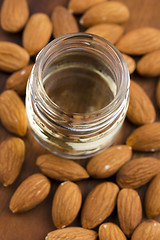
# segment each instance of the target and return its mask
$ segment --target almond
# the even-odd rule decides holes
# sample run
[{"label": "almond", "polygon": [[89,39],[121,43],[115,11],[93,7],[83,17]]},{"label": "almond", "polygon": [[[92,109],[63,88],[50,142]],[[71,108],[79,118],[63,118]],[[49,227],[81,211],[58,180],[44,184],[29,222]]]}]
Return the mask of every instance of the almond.
[{"label": "almond", "polygon": [[157,85],[156,94],[156,98],[159,109],[160,107],[160,78]]},{"label": "almond", "polygon": [[156,115],[155,109],[151,101],[147,95],[141,87],[135,82],[131,80],[130,83],[130,96],[129,105],[127,113],[127,118],[133,123],[137,125],[145,125],[143,124],[151,123],[155,121]]},{"label": "almond", "polygon": [[0,70],[8,72],[11,72],[16,71],[24,67],[28,64],[30,58],[29,55],[26,50],[21,47],[18,45],[14,43],[2,41],[0,43]]},{"label": "almond", "polygon": [[117,185],[111,182],[104,182],[95,187],[88,195],[86,199],[82,208],[81,217],[81,223],[84,228],[92,229],[102,222],[108,217],[110,216],[116,205],[116,200],[119,189]]},{"label": "almond", "polygon": [[134,55],[140,55],[145,54],[151,52],[160,48],[160,30],[150,27],[142,27],[144,28],[140,28],[132,30],[127,33],[123,36],[122,37],[116,45],[117,49],[124,53]]},{"label": "almond", "polygon": [[52,24],[48,16],[49,15],[47,15],[43,13],[36,13],[32,15],[28,21],[26,26],[24,30],[22,39],[24,48],[26,49],[31,56],[37,54],[49,41],[51,36],[52,30]]},{"label": "almond", "polygon": [[66,181],[70,180],[71,181],[75,181],[83,179],[90,177],[89,176],[85,169],[80,165],[74,161],[61,158],[51,154],[44,154],[46,155],[42,155],[37,158],[36,165],[41,169],[42,173],[43,173],[49,177],[60,181]]},{"label": "almond", "polygon": [[24,26],[26,23],[29,16],[29,12],[28,5],[26,0],[4,0],[1,9],[1,26],[3,30],[10,32],[17,32],[21,30]]},{"label": "almond", "polygon": [[122,55],[126,63],[129,73],[130,74],[131,74],[135,71],[136,67],[136,63],[134,59],[132,57],[122,53]]},{"label": "almond", "polygon": [[121,230],[116,224],[112,223],[106,223],[102,224],[99,228],[99,240],[127,240],[125,236]]},{"label": "almond", "polygon": [[54,10],[52,14],[53,33],[53,34],[55,38],[57,38],[63,35],[71,33],[79,32],[78,24],[77,24],[76,20],[72,14],[66,8],[62,6],[57,6]]},{"label": "almond", "polygon": [[60,229],[53,231],[49,233],[48,234],[45,239],[46,240],[96,240],[97,238],[97,233],[95,231],[89,230],[79,227],[67,227],[69,228]]},{"label": "almond", "polygon": [[115,44],[119,39],[123,33],[124,30],[123,27],[117,24],[101,23],[102,24],[98,24],[93,26],[89,28],[85,31],[87,33],[94,34],[99,36],[102,37],[107,40],[113,44]]},{"label": "almond", "polygon": [[35,174],[34,174],[25,179],[19,186],[13,195],[10,201],[9,207],[12,212],[14,213],[27,211],[38,205],[40,203],[46,198],[49,193],[50,189],[50,185],[51,186],[49,181],[46,177],[41,174],[37,174],[39,173]]},{"label": "almond", "polygon": [[82,196],[79,188],[75,183],[69,182],[64,182],[60,184],[55,194],[53,199],[52,210],[52,217],[54,224],[57,228],[61,228],[65,227],[74,221],[80,209],[82,200]]},{"label": "almond", "polygon": [[138,188],[142,186],[148,182],[156,175],[159,173],[160,173],[160,161],[159,161],[155,158],[149,157],[145,157],[143,158],[138,158],[130,161],[123,166],[119,171],[117,175],[116,180],[118,184],[121,188]]},{"label": "almond", "polygon": [[18,95],[17,94],[17,93],[12,90],[5,90],[0,96],[0,111],[1,121],[4,126],[9,132],[14,133],[20,136],[24,136],[26,134],[27,128],[27,121],[24,103],[22,101]]},{"label": "almond", "polygon": [[160,174],[153,179],[148,188],[145,195],[145,211],[148,218],[152,218],[155,217],[160,214]]},{"label": "almond", "polygon": [[134,232],[131,238],[131,240],[159,240],[160,238],[160,225],[157,221],[151,220],[147,220],[149,221],[145,221],[138,226]]},{"label": "almond", "polygon": [[19,139],[21,138],[12,137],[12,138],[2,142],[0,146],[0,182],[5,186],[11,185],[15,180],[19,174],[24,160],[25,154],[25,146],[23,140]]},{"label": "almond", "polygon": [[157,50],[147,54],[140,59],[137,64],[137,70],[140,75],[144,76],[148,76],[155,77],[160,75],[160,50]]},{"label": "almond", "polygon": [[139,225],[142,219],[142,206],[140,198],[138,194],[135,190],[131,189],[127,188],[129,189],[122,189],[119,193],[117,201],[117,206],[118,216],[120,224],[120,226],[123,232],[124,233],[129,237],[137,226]]},{"label": "almond", "polygon": [[126,141],[127,145],[131,146],[133,149],[139,151],[152,152],[160,150],[160,123],[158,122],[154,122],[156,123],[148,124],[142,126],[133,131]]},{"label": "almond", "polygon": [[116,173],[119,169],[121,167],[128,161],[130,160],[132,153],[132,152],[131,148],[126,145],[117,145],[109,148],[97,155],[92,158],[87,165],[87,170],[91,176],[98,178],[106,178],[111,176]]},{"label": "almond", "polygon": [[127,6],[120,2],[116,1],[108,1],[110,2],[106,2],[98,4],[94,6],[87,10],[81,18],[80,20],[80,24],[86,27],[89,27],[95,25],[99,23],[122,23],[126,22],[129,18],[130,15],[129,10],[127,7]]},{"label": "almond", "polygon": [[11,89],[15,91],[19,94],[22,95],[24,95],[26,91],[26,87],[28,79],[30,75],[31,71],[33,67],[33,64],[29,65],[18,71],[14,73],[7,79],[6,83],[6,87],[7,89]]},{"label": "almond", "polygon": [[70,0],[68,6],[68,10],[69,8],[70,12],[72,12],[76,14],[80,14],[84,12],[89,8],[99,3],[107,1],[105,0],[83,0],[79,1],[75,0]]}]

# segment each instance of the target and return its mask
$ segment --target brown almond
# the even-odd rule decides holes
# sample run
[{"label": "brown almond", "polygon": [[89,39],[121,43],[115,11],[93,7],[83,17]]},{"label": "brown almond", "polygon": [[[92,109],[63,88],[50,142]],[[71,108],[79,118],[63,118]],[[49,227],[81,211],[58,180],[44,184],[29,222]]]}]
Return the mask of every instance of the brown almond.
[{"label": "brown almond", "polygon": [[121,230],[116,224],[108,222],[109,223],[105,223],[101,225],[100,224],[99,231],[99,240],[127,240],[127,239],[124,234]]},{"label": "brown almond", "polygon": [[138,128],[132,132],[130,136],[127,139],[126,143],[130,146],[135,150],[139,151],[152,152],[160,150],[160,122],[154,122],[156,123],[148,124],[147,124]]},{"label": "brown almond", "polygon": [[116,173],[119,169],[121,167],[128,161],[129,161],[132,155],[132,149],[126,145],[116,145],[109,148],[97,155],[92,158],[87,165],[87,170],[90,175],[97,178],[106,178],[111,176]]},{"label": "brown almond", "polygon": [[144,76],[148,76],[155,77],[160,75],[160,50],[157,50],[147,54],[140,59],[137,64],[137,70],[140,75]]},{"label": "brown almond", "polygon": [[123,36],[122,37],[116,45],[117,49],[124,53],[134,55],[140,55],[145,54],[151,52],[160,48],[160,30],[155,28],[149,27],[142,27],[144,28],[140,28],[132,30],[128,32]]},{"label": "brown almond", "polygon": [[18,176],[20,172],[24,160],[25,154],[25,146],[24,141],[19,138],[13,137],[9,139],[4,141],[0,144],[0,182],[5,186],[11,185],[15,180]]},{"label": "brown almond", "polygon": [[25,179],[19,186],[13,195],[10,201],[9,207],[12,212],[14,213],[27,211],[38,205],[40,203],[46,198],[49,193],[50,189],[51,186],[49,181],[46,177],[41,174],[37,173],[38,174],[34,174]]},{"label": "brown almond", "polygon": [[145,211],[148,218],[152,218],[155,217],[160,214],[160,174],[153,179],[148,188],[145,195]]},{"label": "brown almond", "polygon": [[60,181],[75,181],[83,179],[90,177],[89,176],[86,170],[80,165],[74,161],[61,158],[51,154],[46,154],[42,155],[37,158],[36,165],[41,169],[42,173],[43,173],[49,177]]},{"label": "brown almond", "polygon": [[52,14],[53,33],[53,34],[55,38],[57,38],[66,34],[72,33],[79,32],[78,24],[77,23],[75,18],[69,11],[69,10],[62,6],[57,6],[54,10]]},{"label": "brown almond", "polygon": [[129,73],[130,74],[131,74],[135,71],[136,67],[136,63],[134,59],[130,56],[122,53],[122,55],[126,63]]},{"label": "brown almond", "polygon": [[129,238],[135,229],[140,223],[142,219],[142,207],[141,200],[138,194],[135,190],[127,188],[126,189],[122,189],[119,193],[117,201],[117,207],[118,215],[120,226],[124,234],[125,233]]},{"label": "brown almond", "polygon": [[152,220],[147,220],[149,221],[145,221],[138,226],[134,232],[131,238],[131,240],[159,240],[160,238],[160,223],[156,222],[158,221]]},{"label": "brown almond", "polygon": [[35,13],[30,17],[24,30],[22,39],[24,48],[26,49],[31,56],[37,54],[49,41],[51,36],[52,30],[52,25],[51,21],[47,15],[43,13]]},{"label": "brown almond", "polygon": [[94,34],[99,36],[102,37],[107,40],[113,44],[115,44],[119,39],[122,35],[124,30],[123,27],[117,24],[107,23],[109,24],[105,23],[100,23],[102,24],[98,24],[93,26],[89,28],[85,31],[87,33]]},{"label": "brown almond", "polygon": [[86,27],[88,27],[101,23],[122,23],[126,22],[129,18],[130,15],[129,10],[127,7],[127,6],[120,2],[116,1],[108,1],[110,2],[106,2],[98,4],[94,6],[87,10],[81,18],[80,20],[80,24]]},{"label": "brown almond", "polygon": [[86,199],[82,208],[81,217],[81,223],[84,228],[91,229],[95,227],[102,222],[108,217],[110,216],[116,205],[116,200],[119,189],[117,185],[111,182],[104,182],[95,187],[88,195]]},{"label": "brown almond", "polygon": [[79,1],[75,0],[70,0],[68,6],[68,10],[69,8],[70,12],[77,14],[80,14],[84,12],[89,8],[93,6],[98,4],[99,3],[107,1],[105,0],[83,0]]},{"label": "brown almond", "polygon": [[18,70],[24,67],[28,64],[30,58],[28,53],[25,49],[14,43],[2,41],[0,41],[0,70],[8,72],[13,72]]},{"label": "brown almond", "polygon": [[135,82],[131,80],[130,83],[130,96],[129,105],[127,113],[127,118],[133,123],[137,125],[142,125],[154,122],[156,117],[156,112],[154,107],[151,101],[143,89]]},{"label": "brown almond", "polygon": [[160,107],[160,79],[159,79],[156,90],[156,98],[159,109]]},{"label": "brown almond", "polygon": [[15,91],[11,90],[5,90],[0,96],[0,111],[1,121],[4,126],[9,132],[14,133],[19,136],[23,136],[26,134],[27,128],[27,121],[24,103],[22,101]]},{"label": "brown almond", "polygon": [[52,217],[54,225],[58,228],[63,228],[72,223],[76,217],[80,209],[82,200],[82,196],[79,188],[77,184],[67,181],[69,182],[64,182],[59,185],[58,189],[57,189],[53,199],[52,210]]},{"label": "brown almond", "polygon": [[18,94],[23,95],[24,95],[26,91],[26,87],[28,79],[30,75],[31,71],[33,67],[33,64],[32,64],[30,65],[29,65],[18,71],[14,73],[7,79],[6,84],[6,89],[11,89],[17,92]]},{"label": "brown almond", "polygon": [[24,26],[26,23],[29,16],[29,11],[28,7],[27,0],[4,0],[1,9],[1,26],[3,30],[10,32],[17,32],[21,30]]},{"label": "brown almond", "polygon": [[97,238],[97,233],[95,231],[89,230],[79,227],[67,227],[69,228],[60,229],[53,231],[49,233],[48,234],[45,239],[48,240],[66,240],[64,239],[73,240],[96,240]]},{"label": "brown almond", "polygon": [[138,188],[142,186],[148,182],[156,175],[159,173],[160,173],[160,161],[155,158],[149,157],[145,157],[141,158],[138,158],[130,161],[123,166],[119,171],[116,177],[116,180],[118,184],[121,188]]}]

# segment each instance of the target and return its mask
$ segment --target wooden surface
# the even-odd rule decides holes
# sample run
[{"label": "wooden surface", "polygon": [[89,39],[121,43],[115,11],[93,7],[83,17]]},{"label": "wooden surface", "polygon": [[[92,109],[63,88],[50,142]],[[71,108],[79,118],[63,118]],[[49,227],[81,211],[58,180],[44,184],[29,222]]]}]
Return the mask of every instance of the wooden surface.
[{"label": "wooden surface", "polygon": [[[0,240],[43,240],[48,232],[54,230],[55,228],[52,222],[51,213],[51,206],[54,193],[59,183],[52,180],[52,188],[49,195],[45,201],[31,211],[21,214],[12,214],[8,207],[11,196],[20,183],[27,177],[32,174],[39,171],[35,164],[37,156],[45,152],[46,152],[33,138],[29,131],[24,139],[26,144],[26,154],[24,163],[20,175],[12,186],[6,188],[0,185]],[[125,25],[125,31],[144,26],[150,26],[160,28],[160,19],[159,15],[160,9],[160,0],[120,0],[123,2],[129,7],[131,14],[130,20]],[[28,0],[31,14],[37,12],[46,12],[50,17],[52,11],[57,4],[67,6],[67,0]],[[149,95],[156,107],[155,93],[158,78],[142,78],[135,72],[131,77],[139,83]],[[98,183],[102,182],[102,180],[95,180],[90,178],[89,180],[82,181],[78,183],[83,195],[83,200],[88,192]],[[124,143],[126,138],[135,127],[128,121],[126,119],[124,125],[120,134],[115,143]],[[19,43],[21,46],[21,33],[13,34],[4,32],[0,28],[0,41],[9,41]],[[0,72],[0,91],[3,91],[5,87],[5,82],[9,74]],[[10,135],[0,124],[0,142],[1,142]],[[160,157],[160,153],[149,154],[145,153],[134,153],[133,158],[140,156],[151,156]],[[109,219],[106,221],[113,221],[117,223],[116,209]],[[80,226],[80,215],[79,215],[71,226]],[[146,185],[144,187],[138,190],[143,201]],[[157,120],[160,120],[160,112],[156,106],[157,114]],[[86,165],[86,160],[81,161],[82,165]],[[114,181],[114,177],[109,179]],[[0,5],[2,4],[2,0],[0,0]]]}]

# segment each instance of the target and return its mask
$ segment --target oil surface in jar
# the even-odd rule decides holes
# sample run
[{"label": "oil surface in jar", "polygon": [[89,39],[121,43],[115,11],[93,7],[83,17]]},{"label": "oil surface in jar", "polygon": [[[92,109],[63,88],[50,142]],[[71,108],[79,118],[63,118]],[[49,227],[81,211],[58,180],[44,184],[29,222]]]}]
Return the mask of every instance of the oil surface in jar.
[{"label": "oil surface in jar", "polygon": [[82,59],[82,55],[78,60],[77,54],[72,61],[67,63],[63,62],[56,67],[51,68],[51,70],[46,76],[44,80],[44,87],[48,95],[53,102],[65,111],[68,112],[85,114],[86,113],[92,113],[103,108],[109,104],[113,100],[116,93],[116,87],[115,83],[111,77],[103,72],[96,69],[99,69],[92,66],[94,65],[89,63],[90,57],[86,56],[85,63]]}]

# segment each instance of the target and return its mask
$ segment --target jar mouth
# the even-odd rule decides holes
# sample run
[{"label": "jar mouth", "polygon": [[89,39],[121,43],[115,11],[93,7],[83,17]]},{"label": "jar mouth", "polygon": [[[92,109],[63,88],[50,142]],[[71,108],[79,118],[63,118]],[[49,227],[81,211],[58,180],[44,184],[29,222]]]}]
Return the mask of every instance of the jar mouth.
[{"label": "jar mouth", "polygon": [[[80,33],[75,33],[71,34],[68,34],[54,40],[50,43],[44,48],[43,48],[37,56],[36,60],[38,68],[38,81],[41,91],[42,94],[43,92],[43,99],[44,105],[50,107],[47,109],[52,108],[62,114],[63,112],[63,116],[67,116],[71,118],[74,116],[74,118],[80,116],[81,119],[85,119],[92,118],[95,116],[99,116],[109,114],[113,112],[117,107],[117,104],[120,105],[125,97],[129,89],[130,82],[129,77],[129,73],[125,62],[123,57],[120,52],[116,49],[116,47],[106,40],[98,36],[92,34]],[[46,91],[44,87],[43,80],[43,71],[46,61],[50,61],[49,59],[51,55],[51,52],[55,51],[55,59],[58,55],[60,51],[55,49],[59,46],[63,46],[63,43],[69,41],[69,40],[74,42],[74,40],[76,41],[80,38],[86,46],[92,45],[93,40],[94,41],[98,47],[102,46],[101,50],[103,55],[105,56],[106,52],[110,51],[110,53],[113,59],[117,62],[119,66],[114,66],[117,71],[118,69],[119,73],[119,78],[120,78],[118,90],[112,101],[108,102],[110,103],[98,110],[91,112],[80,113],[67,111],[65,110],[54,102],[49,96]],[[68,44],[67,47],[69,48]]]}]

